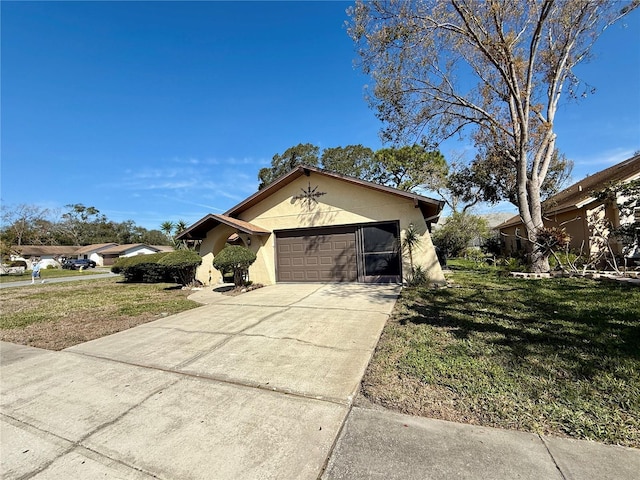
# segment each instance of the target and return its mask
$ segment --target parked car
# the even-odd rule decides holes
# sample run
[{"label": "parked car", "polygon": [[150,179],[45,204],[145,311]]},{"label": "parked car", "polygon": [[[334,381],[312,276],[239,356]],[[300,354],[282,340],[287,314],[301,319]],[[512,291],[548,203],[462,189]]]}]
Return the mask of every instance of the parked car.
[{"label": "parked car", "polygon": [[96,267],[96,262],[92,260],[86,259],[69,259],[64,262],[62,266],[63,269],[79,270],[80,268],[84,269]]}]

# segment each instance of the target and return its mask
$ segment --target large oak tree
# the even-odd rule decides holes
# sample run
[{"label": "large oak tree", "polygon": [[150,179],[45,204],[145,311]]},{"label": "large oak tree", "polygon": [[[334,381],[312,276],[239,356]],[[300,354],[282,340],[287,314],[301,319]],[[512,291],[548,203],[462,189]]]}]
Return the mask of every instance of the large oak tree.
[{"label": "large oak tree", "polygon": [[412,143],[418,139],[435,145],[457,134],[467,135],[472,139],[480,156],[499,155],[509,166],[509,174],[516,179],[515,192],[518,207],[530,244],[532,270],[548,271],[548,252],[535,247],[537,237],[544,227],[541,205],[541,190],[554,156],[556,140],[554,125],[562,93],[579,97],[581,85],[574,73],[574,67],[589,57],[590,49],[603,30],[636,7],[639,0],[625,3],[606,0],[503,0],[446,0],[374,0],[360,1],[350,10],[351,22],[349,33],[358,46],[364,72],[372,76],[375,84],[370,99],[379,116],[386,124],[383,137],[393,142]]},{"label": "large oak tree", "polygon": [[411,191],[422,188],[432,188],[443,181],[447,172],[446,162],[440,151],[429,151],[419,145],[384,148],[375,152],[370,148],[359,145],[352,145],[324,149],[319,158],[319,147],[309,144],[300,144],[286,150],[282,155],[278,154],[274,155],[271,167],[262,168],[258,174],[261,189],[299,165],[307,165],[322,168],[329,171],[404,190]]},{"label": "large oak tree", "polygon": [[304,144],[301,143],[289,148],[282,154],[276,154],[272,157],[271,166],[260,169],[258,176],[260,183],[258,188],[261,190],[281,176],[287,173],[291,170],[300,165],[318,166],[319,160],[319,147],[308,143]]}]

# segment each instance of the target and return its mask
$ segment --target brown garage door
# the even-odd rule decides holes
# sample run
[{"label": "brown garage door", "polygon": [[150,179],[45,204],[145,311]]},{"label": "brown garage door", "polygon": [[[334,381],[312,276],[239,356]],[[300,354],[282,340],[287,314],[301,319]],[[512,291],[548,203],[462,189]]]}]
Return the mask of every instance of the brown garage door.
[{"label": "brown garage door", "polygon": [[278,281],[285,282],[355,282],[357,278],[355,228],[351,227],[318,230],[276,232]]}]

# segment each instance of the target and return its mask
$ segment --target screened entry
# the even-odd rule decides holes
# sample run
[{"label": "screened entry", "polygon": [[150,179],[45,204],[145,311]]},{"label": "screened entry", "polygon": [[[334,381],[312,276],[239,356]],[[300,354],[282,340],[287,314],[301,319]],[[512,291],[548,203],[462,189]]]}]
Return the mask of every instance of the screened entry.
[{"label": "screened entry", "polygon": [[387,283],[401,281],[401,260],[398,222],[390,222],[371,225],[360,226],[357,230],[356,235],[358,258],[358,277],[361,282]]}]

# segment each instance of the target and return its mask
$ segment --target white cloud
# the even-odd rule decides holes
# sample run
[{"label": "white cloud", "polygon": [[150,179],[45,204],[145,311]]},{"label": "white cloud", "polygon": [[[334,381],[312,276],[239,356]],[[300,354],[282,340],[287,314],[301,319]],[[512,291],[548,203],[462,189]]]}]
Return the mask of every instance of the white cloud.
[{"label": "white cloud", "polygon": [[633,156],[635,150],[631,148],[627,148],[619,147],[621,148],[611,149],[585,157],[574,159],[574,164],[577,166],[598,166],[604,168],[621,162],[628,159]]},{"label": "white cloud", "polygon": [[192,158],[194,157],[187,158],[175,157],[171,160],[176,163],[182,164],[204,166],[238,166],[257,165],[259,166],[264,164],[264,159],[255,159],[251,157],[238,158],[234,157],[220,158],[213,157],[203,158]]}]

